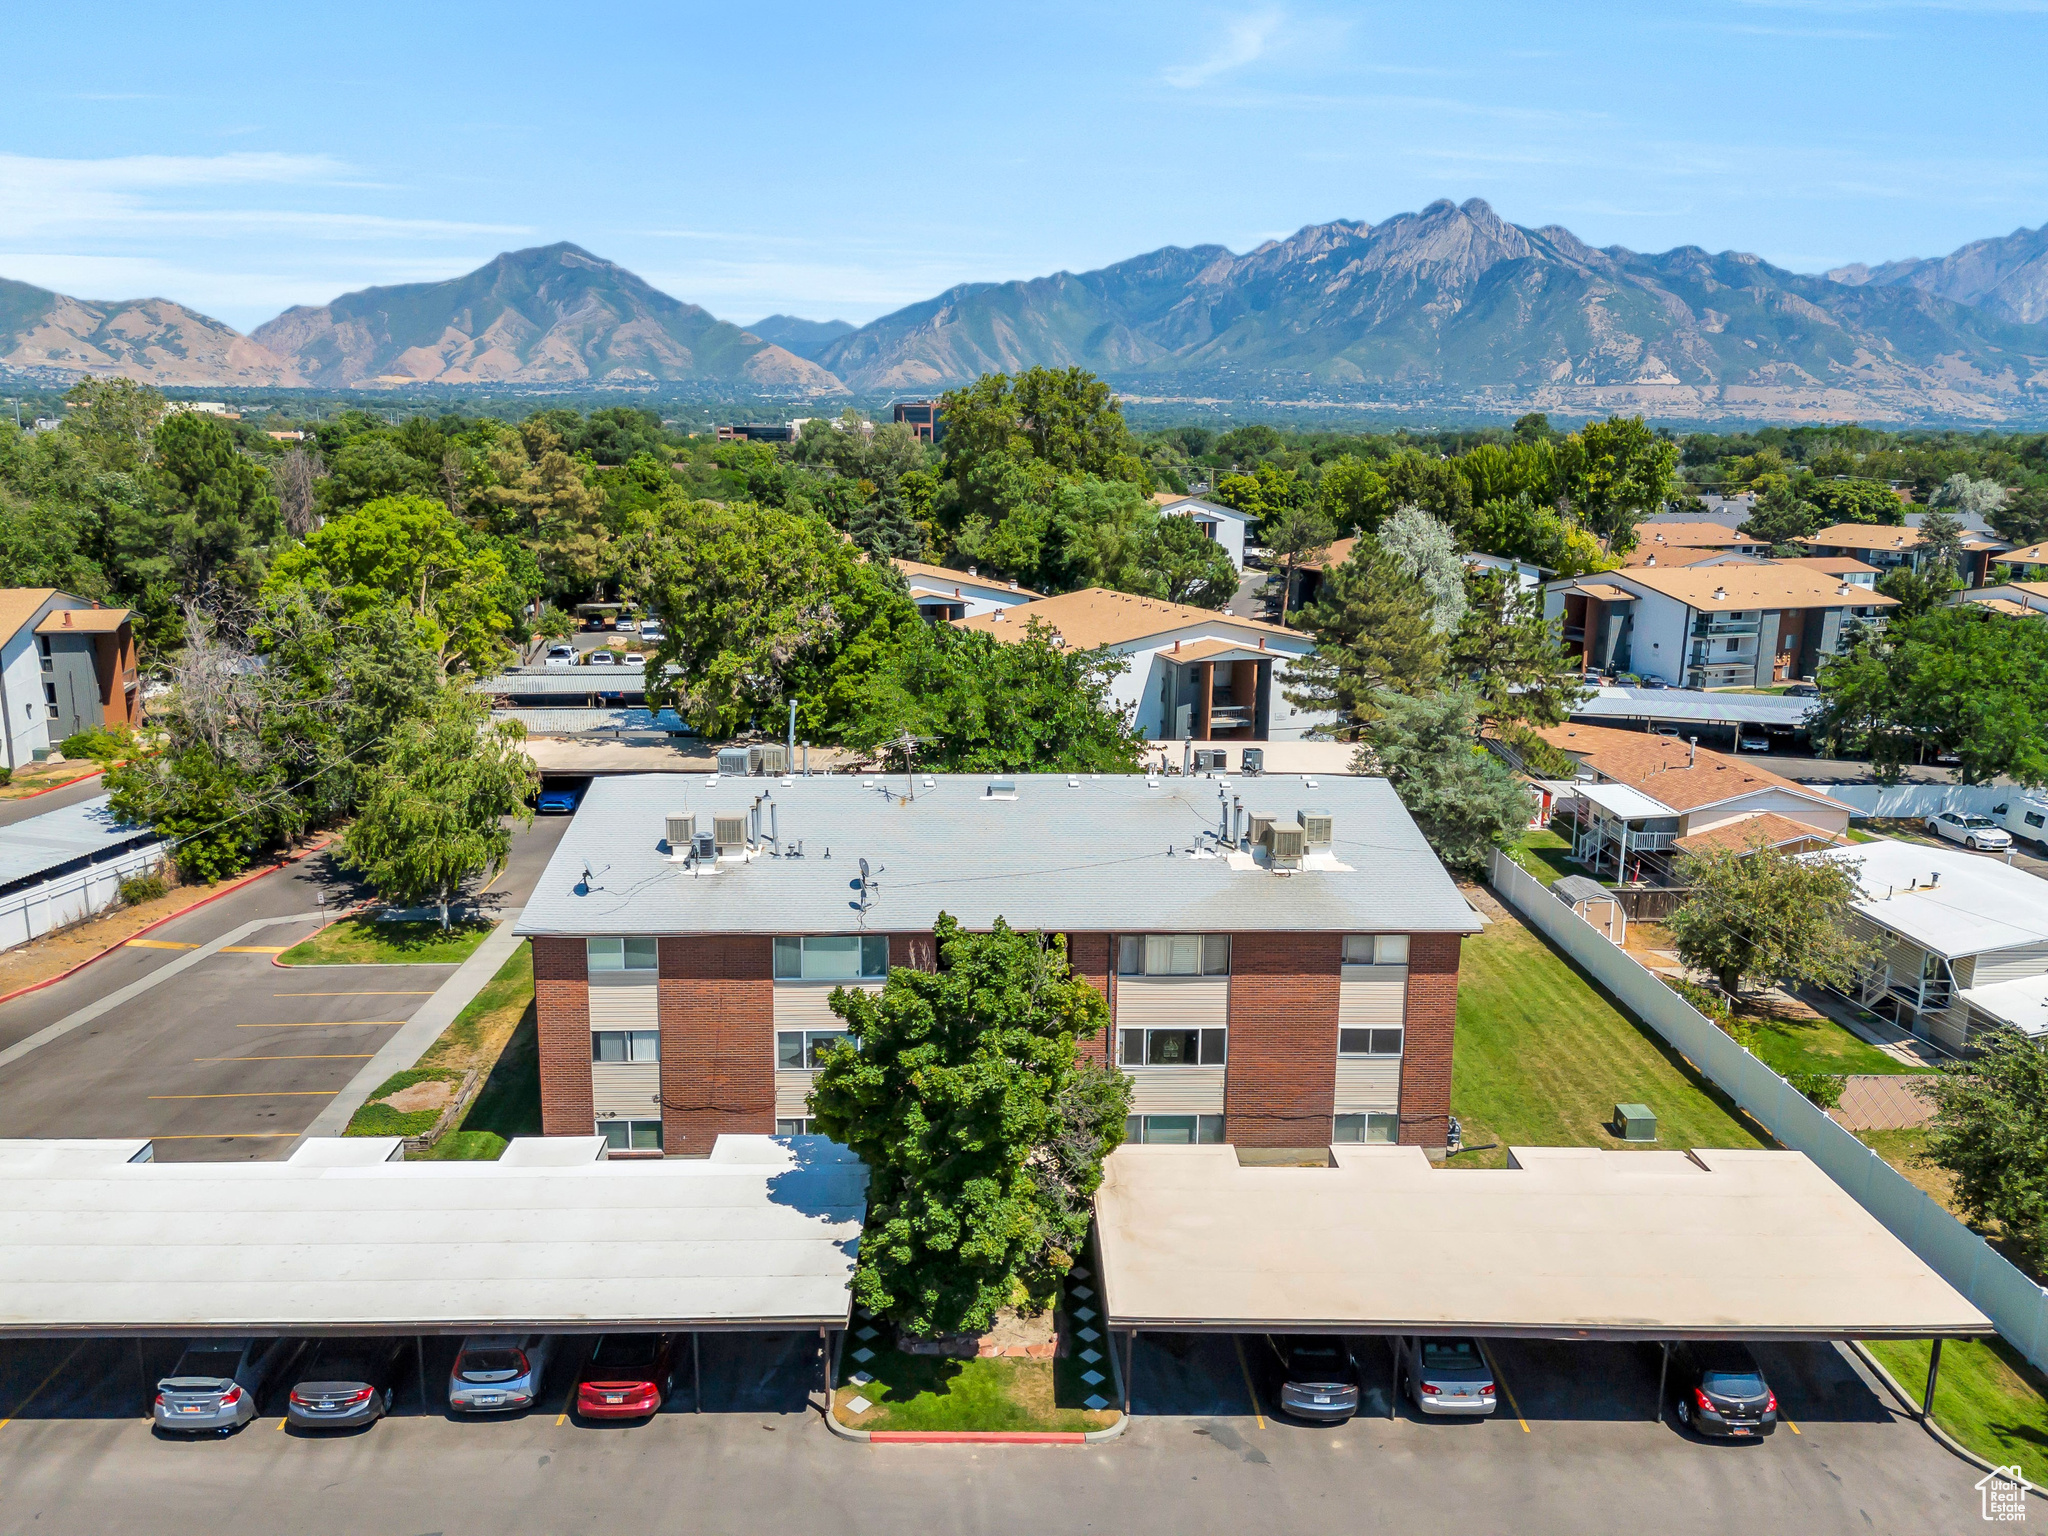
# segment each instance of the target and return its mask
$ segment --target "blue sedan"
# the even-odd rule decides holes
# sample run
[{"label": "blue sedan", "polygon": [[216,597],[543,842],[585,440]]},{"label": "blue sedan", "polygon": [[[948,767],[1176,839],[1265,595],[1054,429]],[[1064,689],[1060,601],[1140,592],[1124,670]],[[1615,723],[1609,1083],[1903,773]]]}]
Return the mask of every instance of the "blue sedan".
[{"label": "blue sedan", "polygon": [[541,792],[535,804],[536,811],[540,814],[556,814],[573,815],[580,800],[580,792],[573,789],[546,789]]}]

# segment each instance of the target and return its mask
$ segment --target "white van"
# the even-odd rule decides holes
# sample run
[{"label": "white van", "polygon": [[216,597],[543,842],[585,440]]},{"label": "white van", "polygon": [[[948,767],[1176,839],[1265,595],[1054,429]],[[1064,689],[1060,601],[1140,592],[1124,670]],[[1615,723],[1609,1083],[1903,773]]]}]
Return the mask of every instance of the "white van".
[{"label": "white van", "polygon": [[2048,847],[2048,797],[2019,793],[2008,801],[1995,805],[1989,814],[2015,838]]}]

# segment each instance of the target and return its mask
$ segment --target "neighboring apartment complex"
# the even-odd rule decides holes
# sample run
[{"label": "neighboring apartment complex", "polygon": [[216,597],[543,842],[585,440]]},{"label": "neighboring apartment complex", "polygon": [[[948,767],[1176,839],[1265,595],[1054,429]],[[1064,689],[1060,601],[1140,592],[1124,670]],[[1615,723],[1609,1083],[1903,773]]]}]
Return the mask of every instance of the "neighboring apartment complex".
[{"label": "neighboring apartment complex", "polygon": [[0,589],[0,767],[19,768],[81,730],[134,726],[140,719],[139,683],[129,609],[107,609],[52,588]]},{"label": "neighboring apartment complex", "polygon": [[517,923],[534,945],[545,1132],[606,1135],[617,1152],[705,1156],[720,1132],[799,1134],[820,1055],[845,1037],[828,999],[835,986],[880,988],[891,966],[934,967],[933,924],[943,911],[977,931],[995,924],[1064,934],[1075,969],[1109,1000],[1113,1026],[1084,1049],[1135,1079],[1131,1139],[1311,1150],[1339,1140],[1442,1145],[1446,1138],[1460,940],[1480,924],[1385,780],[1270,777],[1253,781],[1125,776],[717,778],[641,775],[596,782]]},{"label": "neighboring apartment complex", "polygon": [[1248,529],[1255,519],[1250,513],[1201,497],[1161,491],[1151,497],[1162,515],[1188,516],[1214,541],[1220,544],[1240,572],[1244,571]]},{"label": "neighboring apartment complex", "polygon": [[1566,648],[1587,672],[1634,674],[1689,688],[1762,686],[1813,677],[1822,661],[1842,651],[1852,622],[1873,622],[1897,602],[1869,588],[1801,562],[1754,560],[1669,568],[1640,566],[1560,580],[1546,586],[1546,617],[1560,621]]},{"label": "neighboring apartment complex", "polygon": [[906,579],[914,603],[925,618],[935,622],[958,619],[996,612],[1039,600],[1040,594],[1010,581],[980,577],[974,568],[963,571],[900,558],[892,562]]},{"label": "neighboring apartment complex", "polygon": [[1649,523],[1637,527],[1637,543],[1624,559],[1627,566],[1684,566],[1717,554],[1762,554],[1768,548],[1764,543],[1717,522],[1687,522]]},{"label": "neighboring apartment complex", "polygon": [[[1796,542],[1816,555],[1854,558],[1885,573],[1901,566],[1918,571],[1925,560],[1925,538],[1919,528],[1861,524],[1842,524],[1824,528]],[[2010,547],[1992,534],[1966,531],[1963,536],[1963,568],[1959,573],[1966,588],[1984,584],[1994,557]]]},{"label": "neighboring apartment complex", "polygon": [[1022,611],[996,612],[955,621],[961,626],[1013,641],[1022,639],[1033,621],[1045,623],[1064,645],[1081,650],[1103,649],[1131,663],[1111,684],[1112,703],[1131,712],[1135,727],[1152,740],[1242,742],[1301,740],[1332,716],[1299,709],[1285,697],[1291,664],[1314,650],[1313,638],[1303,632],[1215,611],[1095,587],[1040,600]]}]

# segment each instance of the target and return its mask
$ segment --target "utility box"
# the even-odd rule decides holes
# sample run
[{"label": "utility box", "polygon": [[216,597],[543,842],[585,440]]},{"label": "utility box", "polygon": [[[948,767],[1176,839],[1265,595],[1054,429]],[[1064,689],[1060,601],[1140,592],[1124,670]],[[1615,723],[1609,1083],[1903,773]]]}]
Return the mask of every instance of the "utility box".
[{"label": "utility box", "polygon": [[1648,1106],[1638,1103],[1616,1104],[1609,1128],[1618,1139],[1628,1142],[1654,1142],[1657,1138],[1657,1123],[1655,1114]]},{"label": "utility box", "polygon": [[1246,777],[1261,776],[1264,770],[1264,751],[1260,748],[1245,748],[1241,754],[1241,774]]}]

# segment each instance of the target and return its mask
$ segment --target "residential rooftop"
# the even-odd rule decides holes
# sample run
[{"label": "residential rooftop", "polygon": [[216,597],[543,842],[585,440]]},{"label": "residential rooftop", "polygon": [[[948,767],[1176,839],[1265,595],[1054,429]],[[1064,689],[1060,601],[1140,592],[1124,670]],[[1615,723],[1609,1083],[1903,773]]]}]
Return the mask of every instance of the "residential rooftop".
[{"label": "residential rooftop", "polygon": [[[753,778],[648,774],[601,778],[592,785],[517,923],[520,934],[578,935],[721,933],[784,934],[929,930],[942,912],[977,930],[1002,918],[1015,928],[1066,931],[1228,932],[1233,931],[1476,932],[1479,922],[1385,779],[1270,775],[1253,779],[1129,775],[896,775]],[[1247,853],[1214,851],[1223,814],[1234,806],[1290,822],[1306,810],[1333,817],[1329,848],[1311,846],[1299,872],[1279,873]],[[696,830],[712,832],[715,817],[748,816],[759,797],[763,832],[746,856],[686,865],[665,841],[669,813],[694,813]],[[871,873],[864,900],[862,860]]]},{"label": "residential rooftop", "polygon": [[1772,812],[1724,823],[1704,831],[1676,839],[1673,846],[1682,852],[1696,855],[1717,852],[1749,853],[1761,849],[1818,842],[1845,846],[1846,840],[1838,840],[1812,826]]},{"label": "residential rooftop", "polygon": [[1855,865],[1862,891],[1853,908],[1874,922],[1896,932],[1922,948],[1952,958],[2026,945],[2048,944],[2048,884],[2024,870],[1948,844],[1935,845],[1880,839],[1829,854]]},{"label": "residential rooftop", "polygon": [[52,872],[83,861],[107,856],[156,841],[159,835],[148,827],[118,822],[110,811],[110,795],[101,796],[38,814],[0,829],[0,890],[48,876]]},{"label": "residential rooftop", "polygon": [[[1923,531],[1916,527],[1848,523],[1829,526],[1795,541],[1812,548],[1866,549],[1880,552],[1915,548],[1926,540]],[[1993,536],[1966,530],[1962,541],[1966,547],[1978,548],[2002,542]]]},{"label": "residential rooftop", "polygon": [[1285,636],[1298,649],[1312,644],[1311,638],[1299,631],[1210,609],[1098,588],[1091,588],[1037,600],[1023,614],[998,616],[989,613],[950,621],[961,629],[986,631],[1005,641],[1021,639],[1031,621],[1049,625],[1067,646],[1082,650],[1137,641],[1196,626],[1223,626],[1252,635]]},{"label": "residential rooftop", "polygon": [[1841,804],[1822,793],[1759,768],[1748,762],[1668,737],[1641,732],[1569,723],[1536,732],[1549,745],[1570,754],[1611,781],[1635,788],[1675,812],[1695,810],[1768,789],[1838,808]]},{"label": "residential rooftop", "polygon": [[1867,606],[1894,607],[1897,600],[1814,569],[1786,561],[1673,568],[1633,566],[1623,571],[1599,573],[1597,583],[1631,583],[1705,612]]},{"label": "residential rooftop", "polygon": [[[1639,566],[1654,557],[1661,563],[1666,563],[1666,556],[1679,557],[1700,551],[1762,546],[1765,541],[1738,532],[1721,522],[1660,522],[1639,527],[1637,543],[1624,559],[1629,567]],[[1669,563],[1684,564],[1684,558],[1673,558]]]},{"label": "residential rooftop", "polygon": [[1027,600],[1035,600],[1043,595],[1031,589],[1024,588],[1013,581],[993,576],[982,576],[974,571],[964,571],[907,559],[897,558],[892,562],[906,577],[914,589],[919,589],[920,582],[936,583],[942,586],[970,586],[996,593],[1010,593]]},{"label": "residential rooftop", "polygon": [[1819,703],[1813,698],[1686,689],[1611,686],[1598,688],[1593,695],[1570,706],[1570,717],[1597,722],[1604,719],[1691,723],[1714,726],[1761,724],[1795,729],[1804,725]]}]

